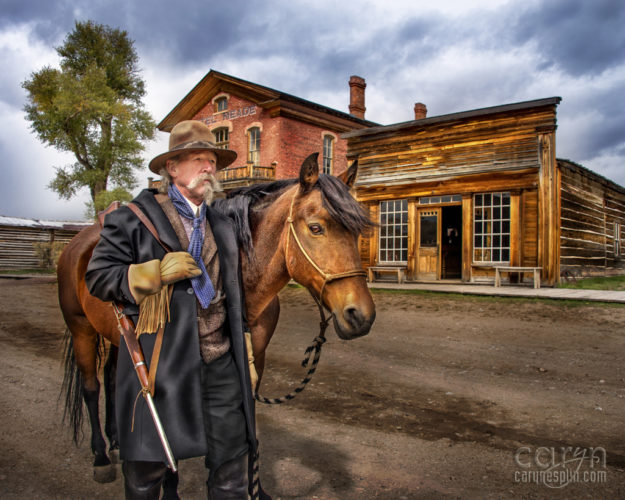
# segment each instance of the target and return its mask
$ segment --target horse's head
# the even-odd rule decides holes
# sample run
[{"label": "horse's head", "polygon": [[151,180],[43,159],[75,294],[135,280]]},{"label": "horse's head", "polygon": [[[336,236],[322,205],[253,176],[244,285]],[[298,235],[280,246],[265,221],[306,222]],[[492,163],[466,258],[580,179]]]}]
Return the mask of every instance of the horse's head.
[{"label": "horse's head", "polygon": [[345,172],[337,177],[319,174],[316,153],[304,160],[300,170],[299,183],[285,194],[289,205],[289,213],[286,230],[283,234],[287,268],[291,277],[311,290],[333,314],[335,329],[340,338],[349,339],[368,334],[375,318],[375,307],[365,279],[365,274],[362,268],[357,244],[358,234],[372,224],[363,209],[350,194],[349,189],[355,181],[357,170],[356,162]]}]

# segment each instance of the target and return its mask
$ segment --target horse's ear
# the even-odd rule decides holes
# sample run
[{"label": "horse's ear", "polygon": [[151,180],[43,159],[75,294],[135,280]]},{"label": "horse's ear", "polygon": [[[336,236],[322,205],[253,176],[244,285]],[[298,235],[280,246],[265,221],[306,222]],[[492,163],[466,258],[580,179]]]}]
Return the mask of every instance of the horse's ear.
[{"label": "horse's ear", "polygon": [[340,174],[336,176],[341,180],[351,189],[355,182],[357,176],[358,166],[358,160],[355,160],[350,167]]},{"label": "horse's ear", "polygon": [[318,157],[318,153],[313,153],[306,158],[302,164],[300,169],[299,180],[300,185],[303,192],[310,190],[314,186],[317,181],[319,176]]}]

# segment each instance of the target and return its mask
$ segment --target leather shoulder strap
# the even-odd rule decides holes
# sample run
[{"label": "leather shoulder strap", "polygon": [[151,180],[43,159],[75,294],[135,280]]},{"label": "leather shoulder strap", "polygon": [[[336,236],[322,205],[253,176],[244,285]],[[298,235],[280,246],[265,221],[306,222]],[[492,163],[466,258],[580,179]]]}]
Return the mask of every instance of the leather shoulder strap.
[{"label": "leather shoulder strap", "polygon": [[130,201],[126,206],[132,210],[139,219],[156,239],[159,243],[167,252],[171,252],[171,248],[163,242],[160,238],[156,229],[152,223],[140,208],[134,203]]}]

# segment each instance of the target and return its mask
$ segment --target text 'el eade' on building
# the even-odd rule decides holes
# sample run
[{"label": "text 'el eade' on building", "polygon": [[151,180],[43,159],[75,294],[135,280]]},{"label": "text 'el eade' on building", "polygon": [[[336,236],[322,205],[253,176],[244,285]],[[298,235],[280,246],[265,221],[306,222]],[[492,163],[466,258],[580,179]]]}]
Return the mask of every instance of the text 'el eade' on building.
[{"label": "text 'el eade' on building", "polygon": [[351,76],[349,114],[211,70],[158,126],[168,132],[179,120],[199,119],[211,126],[216,143],[238,152],[236,164],[218,173],[226,191],[254,183],[296,176],[302,160],[312,152],[320,152],[320,171],[335,174],[342,172],[356,158],[360,166],[354,193],[378,226],[359,241],[363,267],[390,271],[399,269],[409,281],[460,280],[466,282],[493,281],[496,267],[537,268],[544,285],[555,285],[562,276],[625,274],[621,227],[625,222],[625,189],[574,162],[556,158],[556,109],[561,99],[553,97],[438,116],[427,117],[425,104],[414,104],[415,120],[384,126],[365,120],[365,80]]}]

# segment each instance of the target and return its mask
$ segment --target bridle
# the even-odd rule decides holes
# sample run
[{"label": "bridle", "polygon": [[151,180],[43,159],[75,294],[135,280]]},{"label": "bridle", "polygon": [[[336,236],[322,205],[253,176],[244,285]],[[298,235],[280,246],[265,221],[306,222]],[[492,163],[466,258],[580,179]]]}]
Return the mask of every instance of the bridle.
[{"label": "bridle", "polygon": [[[285,245],[285,259],[288,271],[288,255],[290,235],[292,235],[296,242],[299,249],[306,259],[321,276],[324,280],[318,297],[309,289],[310,292],[318,307],[320,316],[319,335],[315,337],[311,345],[305,350],[305,357],[301,364],[305,368],[309,366],[307,374],[297,387],[291,393],[279,398],[267,398],[255,392],[254,396],[257,401],[267,404],[281,404],[292,399],[299,393],[303,391],[312,378],[319,360],[322,346],[325,342],[325,333],[333,314],[326,316],[322,300],[326,284],[333,281],[345,278],[357,276],[366,276],[366,271],[359,269],[331,274],[324,272],[313,260],[303,246],[295,230],[293,219],[293,212],[294,202],[299,190],[296,190],[290,204],[289,214],[286,220],[288,226]],[[312,363],[310,360],[313,355]]]},{"label": "bridle", "polygon": [[318,303],[323,304],[323,293],[327,284],[333,281],[350,277],[360,276],[364,277],[368,275],[364,269],[355,269],[338,273],[330,274],[323,271],[314,261],[303,246],[298,236],[294,226],[293,215],[294,202],[299,192],[299,187],[292,197],[289,210],[289,214],[285,222],[289,227],[287,233],[285,245],[285,259],[288,270],[288,260],[290,235],[292,235],[300,251],[306,259],[321,276],[324,280],[318,298],[313,295]]}]

